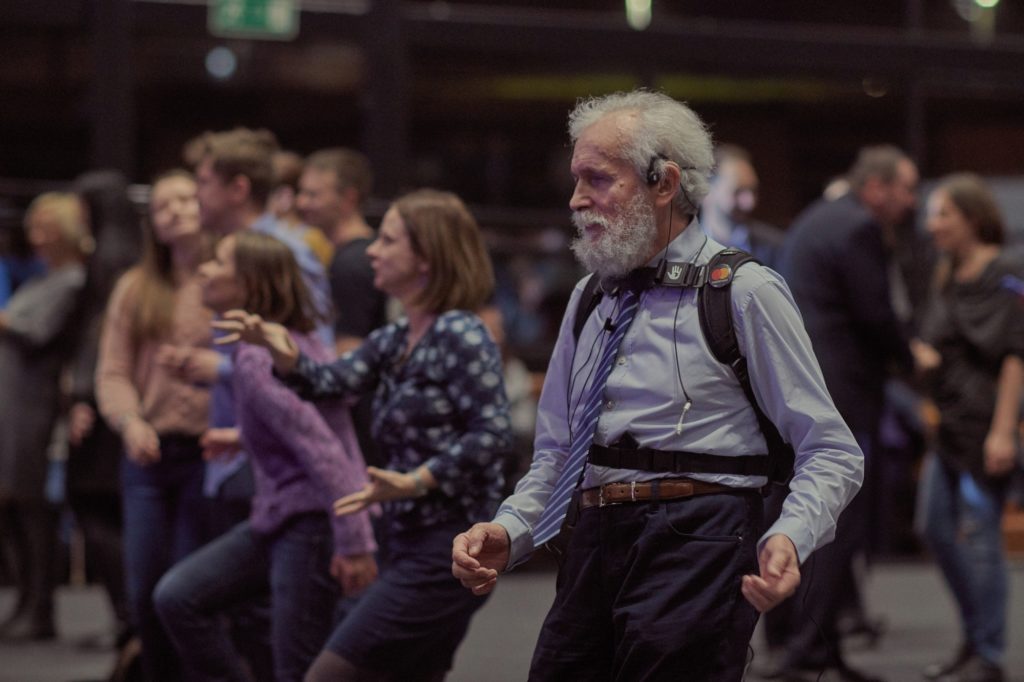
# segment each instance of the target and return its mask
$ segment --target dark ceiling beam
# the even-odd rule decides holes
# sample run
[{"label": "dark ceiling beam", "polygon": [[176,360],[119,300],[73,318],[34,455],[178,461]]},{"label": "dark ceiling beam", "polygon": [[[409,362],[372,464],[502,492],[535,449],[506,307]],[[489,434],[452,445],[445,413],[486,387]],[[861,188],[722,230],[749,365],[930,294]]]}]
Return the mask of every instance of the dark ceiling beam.
[{"label": "dark ceiling beam", "polygon": [[406,32],[411,48],[486,52],[493,57],[542,56],[566,66],[628,70],[644,64],[665,71],[733,73],[847,74],[911,80],[927,72],[934,83],[937,73],[950,72],[950,82],[960,81],[966,72],[1024,89],[1024,79],[1020,78],[1020,65],[1024,63],[1024,37],[998,36],[985,46],[974,43],[965,35],[917,29],[848,27],[833,25],[806,25],[657,17],[646,31],[630,31],[622,17],[614,13],[481,7],[449,4],[444,12],[432,11],[431,6],[407,2],[402,6]]},{"label": "dark ceiling beam", "polygon": [[[927,72],[934,84],[936,74],[951,73],[950,83],[962,82],[965,74],[1006,85],[1016,82],[1024,89],[1019,67],[1024,61],[1024,36],[998,35],[988,44],[973,43],[967,33],[942,32],[915,27],[861,27],[724,20],[657,15],[647,31],[630,31],[621,13],[604,11],[552,10],[508,6],[402,2],[399,9],[403,32],[409,48],[487,54],[493,58],[540,57],[557,70],[573,68],[634,70],[641,67],[662,71],[711,71],[720,73],[809,74],[843,73],[913,79]],[[206,33],[206,8],[202,3],[133,2],[138,33]],[[64,26],[84,20],[83,0],[3,0],[0,4],[0,24]],[[331,3],[308,3],[315,9],[303,9],[299,27],[303,39],[364,40],[373,23],[366,14],[324,11]]]},{"label": "dark ceiling beam", "polygon": [[80,25],[83,21],[85,16],[85,0],[1,0],[0,5],[0,26],[10,28],[21,28],[37,26],[54,27],[72,27]]},{"label": "dark ceiling beam", "polygon": [[[847,76],[927,81],[929,89],[947,87],[979,95],[994,89],[1013,94],[1024,90],[1019,64],[1024,64],[1024,36],[998,35],[988,44],[973,43],[965,30],[962,34],[929,30],[917,26],[888,28],[760,22],[657,16],[646,31],[630,30],[621,14],[613,12],[541,9],[517,7],[404,2],[400,4],[401,32],[410,52],[436,51],[478,59],[482,53],[492,65],[521,58],[555,72],[617,70],[644,74],[672,72],[748,75]],[[303,9],[299,28],[303,40],[375,41],[373,20],[368,15]],[[205,32],[206,6],[157,2],[136,2],[136,28],[140,33]]]}]

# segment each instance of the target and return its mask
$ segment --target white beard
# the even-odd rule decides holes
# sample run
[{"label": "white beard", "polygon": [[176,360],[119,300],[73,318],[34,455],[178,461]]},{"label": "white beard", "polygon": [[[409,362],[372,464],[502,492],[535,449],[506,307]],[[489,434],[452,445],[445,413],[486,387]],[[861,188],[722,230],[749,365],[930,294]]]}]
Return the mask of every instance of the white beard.
[{"label": "white beard", "polygon": [[[621,276],[645,264],[657,238],[656,220],[652,206],[642,195],[636,194],[625,206],[619,207],[613,217],[605,217],[593,211],[580,211],[573,214],[572,219],[579,235],[571,242],[570,247],[578,260],[586,269],[602,278]],[[585,226],[594,224],[601,225],[601,232],[595,236],[586,235]]]}]

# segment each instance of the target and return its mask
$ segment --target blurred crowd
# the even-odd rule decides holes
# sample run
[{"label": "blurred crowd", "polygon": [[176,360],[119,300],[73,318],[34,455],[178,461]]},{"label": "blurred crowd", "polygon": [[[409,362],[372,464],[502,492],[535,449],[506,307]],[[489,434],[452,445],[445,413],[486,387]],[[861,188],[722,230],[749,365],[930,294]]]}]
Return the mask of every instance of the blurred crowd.
[{"label": "blurred crowd", "polygon": [[[144,212],[131,203],[126,177],[110,169],[86,172],[65,190],[36,196],[24,212],[23,233],[10,235],[0,268],[0,575],[17,590],[16,604],[0,625],[0,638],[46,640],[58,635],[53,593],[66,578],[68,537],[82,538],[87,576],[105,587],[117,624],[107,644],[119,653],[111,679],[174,680],[443,679],[474,611],[482,604],[446,573],[451,536],[490,516],[529,466],[543,366],[535,360],[552,341],[579,273],[567,258],[517,256],[491,264],[477,223],[454,194],[426,191],[398,197],[377,226],[364,213],[374,185],[366,156],[346,148],[323,149],[304,157],[281,149],[269,131],[239,129],[199,135],[183,151],[183,166],[153,178]],[[1019,456],[1021,382],[1024,375],[1024,260],[984,179],[966,172],[940,178],[923,197],[914,161],[894,146],[866,147],[785,230],[756,219],[759,184],[753,158],[739,146],[719,143],[710,190],[700,209],[699,226],[717,243],[743,249],[785,277],[813,342],[829,391],[868,459],[865,487],[841,519],[836,541],[815,554],[815,574],[789,606],[768,613],[765,678],[781,678],[830,660],[822,645],[858,636],[883,637],[886,626],[859,599],[876,558],[925,550],[937,562],[960,609],[964,645],[953,659],[924,672],[933,679],[994,679],[1005,647],[1006,563],[1000,519],[1022,503]],[[253,315],[285,331],[262,345],[251,338]],[[301,350],[297,364],[282,373],[278,347]],[[982,671],[975,677],[951,677],[967,663]],[[356,678],[345,665],[389,674]],[[434,615],[425,626],[411,617],[417,609]],[[440,561],[409,564],[408,557],[430,555]],[[397,654],[393,641],[420,642]]]}]

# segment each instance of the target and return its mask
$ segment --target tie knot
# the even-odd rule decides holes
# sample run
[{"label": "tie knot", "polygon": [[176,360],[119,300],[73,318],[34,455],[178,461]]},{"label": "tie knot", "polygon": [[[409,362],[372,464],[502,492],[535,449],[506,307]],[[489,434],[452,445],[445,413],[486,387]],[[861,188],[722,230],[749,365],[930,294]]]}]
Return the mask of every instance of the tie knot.
[{"label": "tie knot", "polygon": [[644,267],[635,269],[619,277],[610,277],[602,280],[601,287],[606,293],[621,293],[628,291],[638,294],[655,286],[656,282],[656,269],[651,267]]}]

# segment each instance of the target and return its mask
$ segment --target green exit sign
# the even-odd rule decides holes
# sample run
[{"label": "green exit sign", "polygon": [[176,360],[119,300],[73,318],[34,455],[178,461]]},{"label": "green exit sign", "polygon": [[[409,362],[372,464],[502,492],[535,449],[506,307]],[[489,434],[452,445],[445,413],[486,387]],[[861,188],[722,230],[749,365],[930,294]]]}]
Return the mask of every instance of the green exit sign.
[{"label": "green exit sign", "polygon": [[208,11],[208,30],[215,36],[278,40],[291,40],[297,35],[299,24],[299,0],[209,0]]}]

